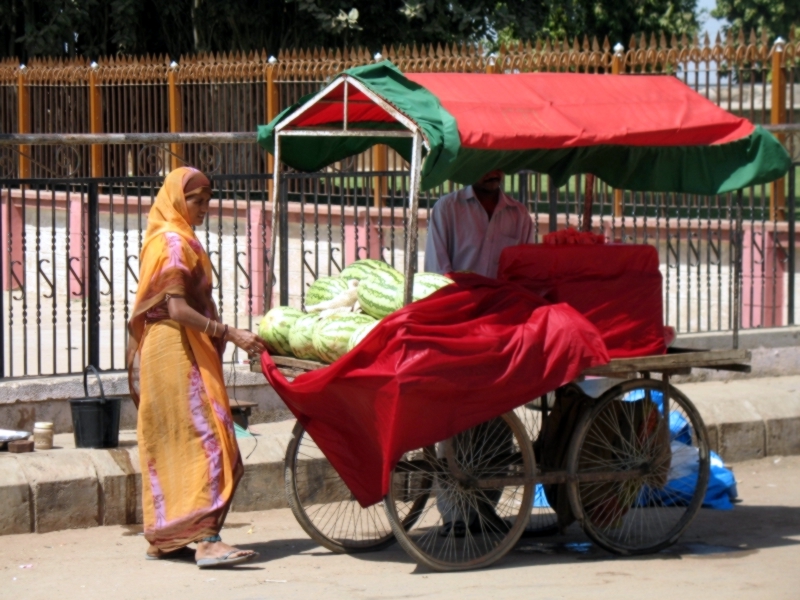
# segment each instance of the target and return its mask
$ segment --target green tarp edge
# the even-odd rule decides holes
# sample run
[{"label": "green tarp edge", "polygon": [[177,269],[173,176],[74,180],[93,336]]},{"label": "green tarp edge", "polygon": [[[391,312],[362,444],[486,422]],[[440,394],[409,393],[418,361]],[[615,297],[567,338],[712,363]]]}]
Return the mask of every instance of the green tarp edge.
[{"label": "green tarp edge", "polygon": [[[554,150],[495,151],[462,148],[446,178],[464,184],[473,183],[476,174],[497,168],[511,174],[526,169],[550,175],[558,186],[566,184],[570,176],[581,173],[592,173],[614,188],[634,191],[677,192],[710,195],[726,193],[750,186],[770,182],[783,176],[790,168],[791,160],[785,149],[776,138],[758,126],[750,136],[722,145],[657,147],[605,145]],[[439,185],[440,181],[423,181],[427,188]]]},{"label": "green tarp edge", "polygon": [[[725,144],[701,146],[629,146],[607,145],[574,148],[510,151],[461,148],[455,119],[441,105],[436,97],[425,89],[409,80],[391,63],[385,62],[354,68],[346,71],[415,122],[423,131],[431,147],[423,166],[421,188],[429,189],[449,180],[464,184],[471,184],[483,173],[496,168],[511,173],[526,169],[551,175],[558,186],[565,184],[570,176],[580,173],[592,173],[615,188],[637,191],[679,192],[709,195],[725,193],[749,186],[770,182],[784,175],[791,166],[791,158],[778,140],[759,126],[747,137]],[[281,161],[301,171],[317,171],[334,162],[365,151],[375,144],[386,144],[410,161],[411,140],[399,138],[284,137],[281,150]],[[270,124],[258,127],[258,143],[274,154],[274,127],[310,99],[312,94],[281,112]],[[395,128],[386,123],[361,124],[365,129]]]}]

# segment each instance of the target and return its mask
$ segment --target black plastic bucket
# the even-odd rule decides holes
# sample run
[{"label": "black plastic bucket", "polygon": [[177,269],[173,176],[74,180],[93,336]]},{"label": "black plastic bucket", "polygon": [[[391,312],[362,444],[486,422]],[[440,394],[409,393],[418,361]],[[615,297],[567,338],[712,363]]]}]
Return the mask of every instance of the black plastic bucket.
[{"label": "black plastic bucket", "polygon": [[[70,400],[73,423],[75,443],[77,448],[116,448],[119,443],[119,430],[121,403],[121,398],[106,398],[98,372],[93,365],[88,365],[84,371],[84,391],[87,397]],[[100,392],[100,397],[88,397],[87,374],[90,369],[97,376]]]}]

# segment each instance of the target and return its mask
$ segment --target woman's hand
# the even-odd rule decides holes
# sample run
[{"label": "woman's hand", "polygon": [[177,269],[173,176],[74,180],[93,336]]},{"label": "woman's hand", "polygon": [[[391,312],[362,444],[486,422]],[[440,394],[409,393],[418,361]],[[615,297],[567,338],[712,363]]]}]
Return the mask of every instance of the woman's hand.
[{"label": "woman's hand", "polygon": [[228,333],[228,339],[238,347],[252,355],[256,355],[260,354],[266,350],[266,345],[264,341],[252,332],[244,329],[229,328]]}]

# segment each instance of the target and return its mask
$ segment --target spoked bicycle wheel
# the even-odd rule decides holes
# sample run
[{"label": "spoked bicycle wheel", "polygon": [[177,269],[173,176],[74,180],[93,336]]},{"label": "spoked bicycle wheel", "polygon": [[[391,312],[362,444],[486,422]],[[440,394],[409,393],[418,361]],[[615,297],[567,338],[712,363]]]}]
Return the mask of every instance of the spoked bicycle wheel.
[{"label": "spoked bicycle wheel", "polygon": [[[395,469],[392,486],[385,499],[385,508],[396,537],[405,550],[419,563],[437,571],[456,571],[488,566],[510,551],[527,525],[531,508],[535,467],[531,443],[519,418],[512,412],[472,428],[438,445],[436,451],[430,449],[416,453],[411,461],[401,461]],[[419,513],[411,526],[405,526],[397,509],[404,498],[422,497],[424,489],[415,489],[415,485],[433,481],[433,489],[423,506],[417,505]]]},{"label": "spoked bicycle wheel", "polygon": [[[534,491],[530,519],[523,533],[527,537],[549,536],[559,533],[558,518],[556,513],[550,506],[546,496],[544,488],[541,484],[536,484]],[[518,408],[514,411],[523,424],[530,439],[535,446],[542,429],[543,422],[542,397]],[[552,391],[545,397],[548,401],[555,395]]]},{"label": "spoked bicycle wheel", "polygon": [[[307,534],[317,543],[335,553],[354,553],[380,550],[394,543],[395,538],[381,503],[363,509],[313,440],[307,434],[299,421],[294,428],[292,438],[286,450],[284,477],[287,500],[296,519]],[[410,500],[398,499],[397,513],[403,522],[414,519],[418,512],[415,508],[414,501],[423,504],[430,489],[429,483],[426,492],[424,485],[420,485],[419,496]]]},{"label": "spoked bicycle wheel", "polygon": [[701,508],[709,477],[709,448],[706,430],[700,415],[690,401],[678,390],[669,385],[668,397],[669,415],[664,415],[663,383],[652,379],[636,379],[619,384],[602,395],[592,410],[587,411],[576,427],[570,447],[567,467],[571,480],[568,487],[572,510],[588,536],[605,549],[617,554],[632,555],[656,552],[674,543]]}]

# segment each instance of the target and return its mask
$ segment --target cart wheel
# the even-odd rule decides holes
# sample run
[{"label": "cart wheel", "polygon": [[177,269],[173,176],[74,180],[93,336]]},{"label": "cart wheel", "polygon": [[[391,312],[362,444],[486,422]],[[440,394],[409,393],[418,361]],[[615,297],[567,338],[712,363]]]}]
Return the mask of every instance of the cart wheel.
[{"label": "cart wheel", "polygon": [[[395,538],[381,503],[363,509],[299,422],[294,427],[292,438],[286,450],[284,475],[287,500],[296,519],[307,534],[317,543],[335,553],[354,553],[380,550],[394,543]],[[430,491],[430,482],[426,488],[422,484],[418,492],[424,496],[410,500],[398,500],[396,511],[404,522],[412,520],[420,513],[414,506],[414,500],[423,506]]]},{"label": "cart wheel", "polygon": [[[405,550],[420,564],[438,571],[458,571],[488,566],[510,551],[528,524],[534,486],[535,464],[531,443],[519,418],[511,412],[461,433],[437,446],[437,451],[428,450],[415,456],[415,460],[398,462],[390,490],[385,499],[386,512],[396,537]],[[396,509],[407,496],[422,496],[413,488],[415,480],[424,483],[433,480],[433,493],[419,509],[419,516],[409,528]],[[403,480],[398,474],[411,475]]]},{"label": "cart wheel", "polygon": [[[530,519],[523,533],[523,537],[541,537],[554,535],[559,533],[557,513],[549,506],[542,484],[536,484],[534,491]],[[543,421],[542,399],[540,398],[514,410],[524,426],[529,438],[535,446],[541,432]],[[551,396],[555,396],[555,392],[549,392],[546,397],[552,403]]]},{"label": "cart wheel", "polygon": [[567,467],[570,478],[568,489],[572,510],[588,536],[605,549],[617,554],[632,555],[656,552],[674,543],[692,520],[702,505],[709,477],[709,449],[706,429],[700,415],[686,396],[669,385],[669,420],[664,418],[663,383],[652,379],[636,379],[619,384],[602,395],[592,410],[586,412],[577,425],[570,445]]}]

